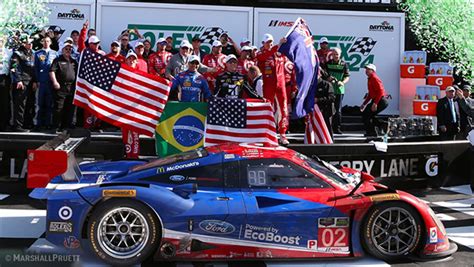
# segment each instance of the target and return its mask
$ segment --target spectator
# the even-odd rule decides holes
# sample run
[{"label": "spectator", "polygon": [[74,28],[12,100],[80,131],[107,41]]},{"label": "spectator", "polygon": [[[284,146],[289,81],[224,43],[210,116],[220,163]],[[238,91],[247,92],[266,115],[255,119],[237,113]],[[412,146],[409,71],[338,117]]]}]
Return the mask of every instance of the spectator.
[{"label": "spectator", "polygon": [[75,112],[75,108],[73,104],[73,100],[75,91],[75,84],[78,67],[78,62],[72,57],[73,45],[69,43],[64,43],[61,50],[62,54],[53,61],[49,74],[51,80],[54,88],[54,102],[53,125],[61,131],[64,129],[73,127],[73,120]]},{"label": "spectator", "polygon": [[253,61],[249,59],[252,48],[248,46],[243,46],[245,47],[242,47],[240,56],[238,60],[237,70],[238,72],[239,73],[245,76],[247,75],[248,71],[248,70],[251,66],[255,65],[254,61]]},{"label": "spectator", "polygon": [[222,44],[221,42],[216,40],[212,44],[212,48],[211,53],[205,56],[203,60],[203,64],[209,67],[216,69],[216,71],[212,73],[211,72],[203,74],[206,78],[210,88],[211,92],[214,92],[215,84],[217,75],[218,75],[224,71],[225,67],[224,63],[225,56],[222,52]]},{"label": "spectator", "polygon": [[199,36],[194,36],[192,40],[192,55],[194,55],[199,56],[201,61],[203,60],[203,59],[207,54],[204,49],[201,48],[201,44],[202,42]]},{"label": "spectator", "polygon": [[286,137],[286,132],[288,128],[288,111],[286,95],[285,82],[284,57],[279,53],[277,53],[280,45],[286,42],[286,38],[281,39],[278,45],[273,45],[273,36],[267,33],[263,36],[262,47],[261,51],[257,54],[258,66],[263,73],[263,89],[264,97],[271,102],[276,113],[281,115],[277,118],[278,126],[278,131],[280,135],[280,143],[283,145],[288,145],[289,143]]},{"label": "spectator", "polygon": [[[121,53],[124,57],[128,54],[129,50],[133,50],[138,43],[143,43],[145,40],[143,36],[139,33],[138,29],[134,28],[136,29],[130,30],[126,30],[122,31],[121,35],[116,39],[121,41]],[[138,35],[138,39],[131,41],[130,36],[132,34]]]},{"label": "spectator", "polygon": [[240,47],[243,48],[245,46],[251,47],[251,42],[248,38],[244,37],[241,41],[240,43]]},{"label": "spectator", "polygon": [[315,102],[318,106],[322,114],[327,127],[330,133],[331,137],[333,136],[332,128],[331,123],[332,125],[332,117],[335,112],[334,103],[335,99],[334,90],[332,84],[320,77],[318,79],[317,90],[315,96]]},{"label": "spectator", "polygon": [[[459,139],[466,139],[466,138],[473,127],[473,121],[468,111],[467,113],[464,108],[459,109],[460,115],[460,134]],[[469,85],[464,85],[462,89],[462,98],[457,96],[459,105],[461,105],[461,101],[465,102],[467,106],[472,107],[474,107],[474,100],[470,96],[471,90],[471,86]]]},{"label": "spectator", "polygon": [[53,102],[53,91],[51,82],[49,77],[49,73],[51,65],[54,59],[58,56],[56,51],[55,51],[50,48],[51,44],[51,40],[48,36],[42,39],[43,48],[35,53],[34,60],[34,66],[38,89],[37,96],[37,101],[36,105],[37,111],[37,118],[35,127],[37,131],[43,130],[45,127],[48,131],[51,127],[52,122]]},{"label": "spectator", "polygon": [[344,97],[345,91],[345,84],[349,81],[349,77],[350,77],[348,64],[341,59],[341,51],[339,48],[335,48],[331,51],[332,59],[326,63],[323,67],[329,76],[328,80],[333,84],[334,91],[336,98],[334,103],[336,112],[333,118],[333,129],[334,133],[338,134],[342,134],[341,128],[341,122],[342,116],[341,112],[342,108],[342,102]]},{"label": "spectator", "polygon": [[143,42],[144,46],[144,51],[142,55],[143,57],[146,61],[148,64],[149,56],[155,52],[151,49],[151,42],[147,39],[146,38]]},{"label": "spectator", "polygon": [[165,75],[166,67],[169,62],[172,55],[170,52],[166,51],[167,41],[163,38],[159,38],[156,44],[157,48],[157,50],[154,54],[150,55],[148,66],[148,71],[150,74],[157,75],[161,77],[166,78]]},{"label": "spectator", "polygon": [[171,88],[170,93],[176,93],[179,89],[178,97],[179,101],[184,102],[199,102],[203,101],[203,99],[207,101],[211,95],[206,79],[200,74],[197,70],[200,64],[200,57],[193,55],[189,57],[188,66],[188,70],[182,72],[177,75],[174,79]]},{"label": "spectator", "polygon": [[141,42],[137,42],[134,47],[135,51],[134,51],[138,57],[138,63],[137,61],[138,70],[139,70],[146,73],[148,72],[148,65],[146,61],[143,57],[144,48],[144,44]]},{"label": "spectator", "polygon": [[186,65],[191,52],[192,46],[187,40],[183,40],[180,45],[180,49],[179,53],[176,54],[171,57],[169,62],[166,67],[165,75],[169,80],[173,80],[175,76],[179,73],[183,72],[186,68],[187,67]]},{"label": "spectator", "polygon": [[225,71],[217,76],[216,81],[216,85],[215,89],[216,91],[215,96],[219,97],[234,98],[243,98],[243,92],[245,91],[248,97],[253,98],[261,98],[248,84],[246,81],[245,76],[237,72],[237,67],[238,61],[235,55],[229,54],[224,60],[226,67]]},{"label": "spectator", "polygon": [[36,87],[34,69],[34,54],[32,48],[32,40],[27,36],[23,36],[21,39],[22,43],[21,47],[12,54],[10,64],[10,68],[12,87],[13,109],[13,131],[24,132],[29,132],[25,128],[33,126],[33,121],[35,110],[35,93]]},{"label": "spectator", "polygon": [[9,63],[12,52],[11,50],[6,48],[4,45],[3,39],[0,39],[0,131],[6,131],[9,126],[10,117],[11,112],[10,107],[11,109],[10,101],[11,103],[10,90],[11,81],[10,78],[10,67]]},{"label": "spectator", "polygon": [[75,30],[73,30],[70,35],[71,39],[72,37],[73,43],[74,52],[78,52],[78,47],[79,35],[79,31]]},{"label": "spectator", "polygon": [[[468,117],[474,118],[474,105],[473,101],[466,101],[466,99],[464,95],[464,91],[460,90],[456,90],[456,95],[458,99],[459,106],[460,106],[464,113],[466,113]],[[470,87],[469,85],[466,86]]]},{"label": "spectator", "polygon": [[120,43],[117,41],[113,41],[111,44],[110,53],[106,55],[106,57],[119,62],[121,63],[125,63],[125,58],[120,52]]},{"label": "spectator", "polygon": [[[376,73],[376,66],[373,64],[369,64],[365,66],[366,72],[368,79],[368,93],[364,100],[363,104],[361,105],[360,109],[362,113],[363,120],[366,130],[366,136],[377,136],[377,132],[375,127],[382,127],[382,123],[375,116],[382,111],[388,106],[388,102],[385,98],[385,92],[383,84],[381,80]],[[336,95],[336,102],[337,100],[337,93]],[[336,110],[337,113],[337,107]]]},{"label": "spectator", "polygon": [[262,75],[260,69],[256,66],[254,65],[249,68],[248,75],[249,79],[251,82],[251,86],[254,91],[261,97],[263,97],[263,82]]},{"label": "spectator", "polygon": [[329,53],[332,51],[329,48],[328,40],[327,37],[322,37],[319,41],[320,49],[316,51],[319,59],[320,65],[324,66],[328,60]]},{"label": "spectator", "polygon": [[220,41],[222,44],[222,52],[224,55],[228,55],[233,54],[236,56],[240,55],[240,50],[237,44],[229,37],[227,32],[224,32],[220,37]]},{"label": "spectator", "polygon": [[459,107],[457,102],[454,98],[455,94],[455,88],[449,85],[446,89],[446,96],[438,100],[437,107],[437,122],[439,130],[439,133],[441,140],[455,140],[456,135],[460,132],[460,118]]},{"label": "spectator", "polygon": [[173,55],[177,54],[179,52],[178,50],[174,48],[173,39],[173,37],[171,36],[167,36],[169,37],[166,37],[167,44],[166,48],[167,49],[165,50]]}]

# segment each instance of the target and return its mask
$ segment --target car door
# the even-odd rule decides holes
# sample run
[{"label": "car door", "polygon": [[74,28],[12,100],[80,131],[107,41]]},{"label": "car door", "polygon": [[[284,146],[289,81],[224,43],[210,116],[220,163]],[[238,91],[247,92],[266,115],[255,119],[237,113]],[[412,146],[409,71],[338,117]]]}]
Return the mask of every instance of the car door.
[{"label": "car door", "polygon": [[247,213],[245,224],[241,231],[240,239],[259,242],[264,247],[272,245],[303,248],[307,250],[317,249],[312,245],[318,238],[318,222],[328,217],[334,205],[334,188],[314,175],[313,173],[289,160],[283,159],[263,159],[251,159],[241,162],[241,187]]}]

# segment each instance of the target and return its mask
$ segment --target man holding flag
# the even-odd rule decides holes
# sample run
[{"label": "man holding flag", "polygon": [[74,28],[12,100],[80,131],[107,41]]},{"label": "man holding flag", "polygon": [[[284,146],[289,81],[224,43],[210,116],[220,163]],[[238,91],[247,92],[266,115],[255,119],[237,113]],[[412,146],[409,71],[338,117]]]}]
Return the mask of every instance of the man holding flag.
[{"label": "man holding flag", "polygon": [[311,32],[307,24],[302,18],[298,18],[293,25],[286,37],[286,42],[281,45],[278,51],[287,56],[289,60],[295,64],[298,91],[292,113],[292,117],[299,118],[306,116],[306,126],[305,143],[323,143],[328,144],[333,142],[329,131],[319,108],[315,103],[315,97],[318,77],[319,61],[314,46]]}]

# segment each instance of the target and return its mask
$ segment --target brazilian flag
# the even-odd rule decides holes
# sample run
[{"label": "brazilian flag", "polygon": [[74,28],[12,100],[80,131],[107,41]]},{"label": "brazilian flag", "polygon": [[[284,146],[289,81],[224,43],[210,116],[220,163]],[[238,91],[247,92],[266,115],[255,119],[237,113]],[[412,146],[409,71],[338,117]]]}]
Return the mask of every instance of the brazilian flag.
[{"label": "brazilian flag", "polygon": [[156,132],[155,136],[156,140],[156,154],[161,157],[195,149],[204,146],[204,140],[205,122],[207,111],[207,103],[197,102],[179,102],[171,101],[166,104],[164,111],[161,116],[160,121],[156,127]]}]

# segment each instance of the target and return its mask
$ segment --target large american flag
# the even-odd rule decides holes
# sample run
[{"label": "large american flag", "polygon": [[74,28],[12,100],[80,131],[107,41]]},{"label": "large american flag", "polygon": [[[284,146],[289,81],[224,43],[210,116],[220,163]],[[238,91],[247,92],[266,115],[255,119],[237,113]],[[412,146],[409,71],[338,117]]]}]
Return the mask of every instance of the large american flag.
[{"label": "large american flag", "polygon": [[208,112],[205,133],[205,147],[227,142],[248,143],[263,143],[275,145],[278,144],[272,106],[270,102],[264,102],[261,100],[251,99],[211,98],[208,104]]},{"label": "large american flag", "polygon": [[74,98],[74,104],[85,109],[89,109],[95,116],[102,120],[121,128],[125,128],[141,134],[152,136],[167,101],[170,88],[168,81],[160,77],[150,75],[142,72],[138,72],[127,66],[86,49],[82,53],[76,83],[76,90]]},{"label": "large american flag", "polygon": [[314,110],[306,115],[306,125],[305,136],[304,140],[305,144],[332,144],[333,140],[328,129],[321,112],[317,104],[314,105]]}]

